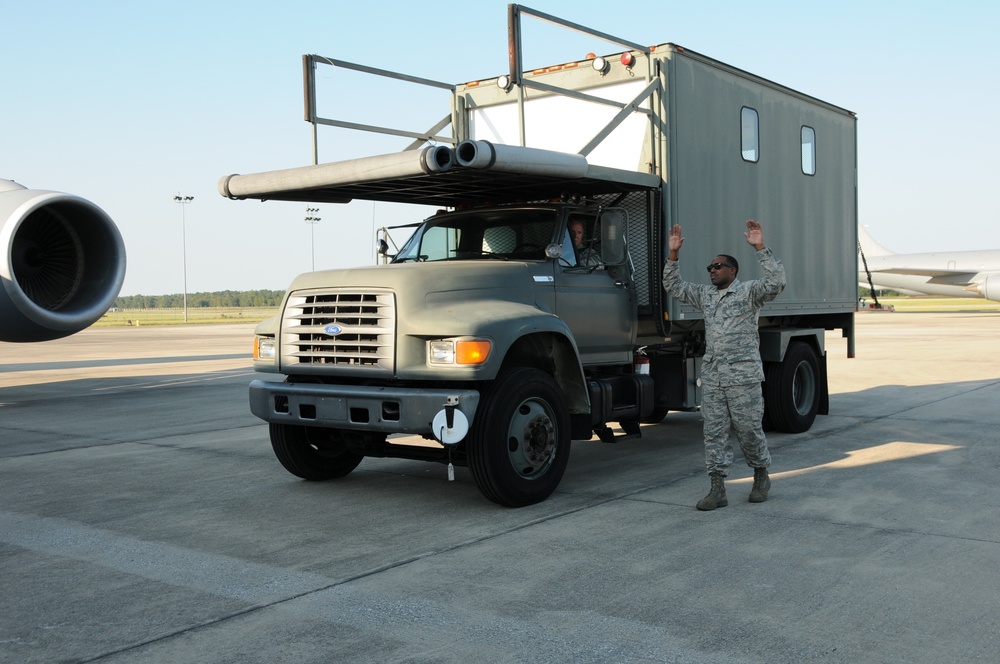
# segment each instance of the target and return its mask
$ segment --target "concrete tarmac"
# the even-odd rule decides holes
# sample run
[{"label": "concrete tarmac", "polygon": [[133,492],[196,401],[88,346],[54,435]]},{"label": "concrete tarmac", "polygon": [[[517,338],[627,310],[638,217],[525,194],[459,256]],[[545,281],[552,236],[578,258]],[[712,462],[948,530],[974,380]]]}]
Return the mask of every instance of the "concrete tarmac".
[{"label": "concrete tarmac", "polygon": [[348,478],[319,484],[302,481],[285,472],[271,452],[266,425],[248,413],[250,325],[96,328],[59,341],[0,347],[0,662],[769,662],[994,662],[1000,652],[1000,574],[1000,491],[1000,313],[858,314],[857,359],[846,359],[846,340],[828,335],[831,412],[802,435],[771,434],[773,489],[766,504],[747,503],[751,474],[739,457],[727,484],[730,506],[703,514],[693,504],[706,493],[699,413],[671,413],[661,425],[644,427],[642,440],[618,444],[574,443],[566,477],[549,501],[522,509],[504,509],[484,500],[463,467],[449,483],[445,467],[413,461],[368,458]]}]

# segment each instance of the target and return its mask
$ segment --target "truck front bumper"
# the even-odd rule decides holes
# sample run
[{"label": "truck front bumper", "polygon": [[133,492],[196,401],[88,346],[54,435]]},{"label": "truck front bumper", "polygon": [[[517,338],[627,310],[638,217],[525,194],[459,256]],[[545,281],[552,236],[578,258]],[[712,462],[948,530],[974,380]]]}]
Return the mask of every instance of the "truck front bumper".
[{"label": "truck front bumper", "polygon": [[268,422],[320,427],[427,435],[432,434],[432,420],[450,401],[472,423],[478,406],[480,394],[477,390],[461,389],[434,389],[394,387],[337,385],[314,383],[290,383],[255,380],[249,386],[250,408],[254,415]]}]

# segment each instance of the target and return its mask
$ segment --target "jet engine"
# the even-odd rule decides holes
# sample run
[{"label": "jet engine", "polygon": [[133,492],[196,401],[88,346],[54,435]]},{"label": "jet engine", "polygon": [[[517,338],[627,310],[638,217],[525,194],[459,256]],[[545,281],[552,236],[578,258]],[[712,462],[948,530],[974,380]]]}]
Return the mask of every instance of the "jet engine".
[{"label": "jet engine", "polygon": [[985,298],[992,301],[1000,301],[1000,273],[991,273],[974,288]]},{"label": "jet engine", "polygon": [[19,342],[47,341],[71,335],[93,324],[112,306],[123,284],[126,266],[125,246],[120,232],[110,217],[96,205],[80,197],[59,192],[30,190],[10,180],[0,179],[0,325],[0,341]]}]

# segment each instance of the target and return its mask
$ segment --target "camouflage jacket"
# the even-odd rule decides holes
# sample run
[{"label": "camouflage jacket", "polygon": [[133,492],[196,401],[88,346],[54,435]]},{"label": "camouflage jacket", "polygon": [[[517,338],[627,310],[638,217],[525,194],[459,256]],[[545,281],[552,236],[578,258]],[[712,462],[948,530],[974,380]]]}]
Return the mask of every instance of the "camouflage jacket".
[{"label": "camouflage jacket", "polygon": [[710,284],[694,284],[680,280],[678,262],[667,259],[663,279],[663,288],[675,298],[692,306],[703,312],[706,330],[706,347],[702,372],[703,383],[711,385],[727,386],[761,382],[764,378],[759,347],[758,320],[759,310],[782,291],[785,285],[785,274],[781,262],[766,247],[755,254],[765,274],[763,279],[742,282],[736,278],[723,292]]}]

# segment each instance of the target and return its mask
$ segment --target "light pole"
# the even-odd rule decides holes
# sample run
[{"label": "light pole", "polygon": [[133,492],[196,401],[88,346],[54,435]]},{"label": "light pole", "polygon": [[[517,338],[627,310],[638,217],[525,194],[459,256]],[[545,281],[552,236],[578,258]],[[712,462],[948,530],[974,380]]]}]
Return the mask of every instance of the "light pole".
[{"label": "light pole", "polygon": [[311,256],[312,260],[311,265],[311,271],[315,271],[314,229],[315,225],[322,219],[314,215],[319,212],[319,208],[307,208],[306,210],[307,216],[304,218],[306,223],[310,224],[311,242]]},{"label": "light pole", "polygon": [[183,276],[183,285],[184,289],[183,296],[183,303],[184,321],[188,323],[187,292],[186,265],[186,234],[185,211],[185,206],[194,200],[194,196],[181,196],[178,194],[173,197],[174,201],[181,205],[182,215],[182,254]]}]

